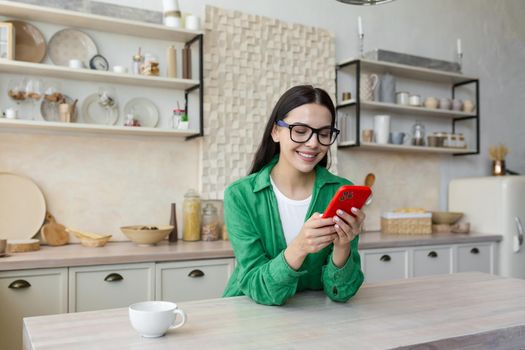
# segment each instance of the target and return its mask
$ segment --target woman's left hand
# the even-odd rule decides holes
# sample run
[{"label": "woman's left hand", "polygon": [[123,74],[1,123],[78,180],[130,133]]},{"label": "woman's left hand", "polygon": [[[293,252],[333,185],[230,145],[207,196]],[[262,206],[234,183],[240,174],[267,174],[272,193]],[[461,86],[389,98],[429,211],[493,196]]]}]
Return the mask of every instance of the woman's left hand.
[{"label": "woman's left hand", "polygon": [[366,216],[362,211],[356,208],[352,208],[352,212],[355,216],[355,217],[341,210],[337,210],[337,215],[333,217],[335,225],[335,229],[338,236],[333,240],[334,246],[346,246],[360,233],[364,220]]}]

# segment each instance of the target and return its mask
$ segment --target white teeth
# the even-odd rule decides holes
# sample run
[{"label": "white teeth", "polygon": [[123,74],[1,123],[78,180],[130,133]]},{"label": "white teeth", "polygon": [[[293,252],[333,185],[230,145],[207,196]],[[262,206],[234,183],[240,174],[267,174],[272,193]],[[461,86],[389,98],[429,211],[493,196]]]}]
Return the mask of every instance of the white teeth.
[{"label": "white teeth", "polygon": [[315,155],[306,154],[304,153],[298,152],[300,155],[306,158],[315,158]]}]

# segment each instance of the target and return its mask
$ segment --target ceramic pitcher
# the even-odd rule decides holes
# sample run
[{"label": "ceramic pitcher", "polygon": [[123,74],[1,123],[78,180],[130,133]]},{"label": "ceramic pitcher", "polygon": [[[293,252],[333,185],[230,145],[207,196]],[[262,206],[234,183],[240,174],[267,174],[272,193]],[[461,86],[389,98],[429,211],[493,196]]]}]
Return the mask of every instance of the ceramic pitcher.
[{"label": "ceramic pitcher", "polygon": [[361,100],[366,101],[371,101],[375,100],[375,91],[377,87],[379,82],[379,78],[377,74],[362,74],[360,81],[360,96]]},{"label": "ceramic pitcher", "polygon": [[396,87],[396,80],[394,76],[388,73],[381,75],[380,79],[379,88],[379,101],[383,102],[392,103],[396,103],[396,93],[395,95]]}]

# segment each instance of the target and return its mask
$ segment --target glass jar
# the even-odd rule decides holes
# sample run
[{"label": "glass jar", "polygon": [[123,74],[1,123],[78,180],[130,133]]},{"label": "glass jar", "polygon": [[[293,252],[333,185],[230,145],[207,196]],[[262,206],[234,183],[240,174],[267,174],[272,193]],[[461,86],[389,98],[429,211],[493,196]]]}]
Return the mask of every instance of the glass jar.
[{"label": "glass jar", "polygon": [[413,125],[412,130],[412,145],[417,146],[424,146],[425,144],[425,129],[424,125],[419,122],[417,122]]},{"label": "glass jar", "polygon": [[145,63],[141,64],[140,70],[140,74],[148,76],[160,76],[159,63],[158,57],[152,54],[146,53],[144,57],[144,62]]},{"label": "glass jar", "polygon": [[196,241],[200,240],[201,218],[201,202],[199,194],[195,190],[191,189],[184,195],[183,212],[183,241]]},{"label": "glass jar", "polygon": [[204,207],[203,211],[201,227],[201,239],[204,241],[214,241],[219,239],[220,235],[220,225],[217,208],[210,203],[209,203]]}]

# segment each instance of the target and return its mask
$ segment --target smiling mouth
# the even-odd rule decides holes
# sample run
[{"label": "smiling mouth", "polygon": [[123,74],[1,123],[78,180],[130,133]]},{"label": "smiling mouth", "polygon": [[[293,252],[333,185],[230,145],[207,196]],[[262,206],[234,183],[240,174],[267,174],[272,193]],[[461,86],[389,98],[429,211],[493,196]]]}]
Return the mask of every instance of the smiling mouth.
[{"label": "smiling mouth", "polygon": [[317,153],[315,154],[305,153],[298,151],[297,150],[298,155],[308,160],[312,160],[316,158],[318,154]]}]

